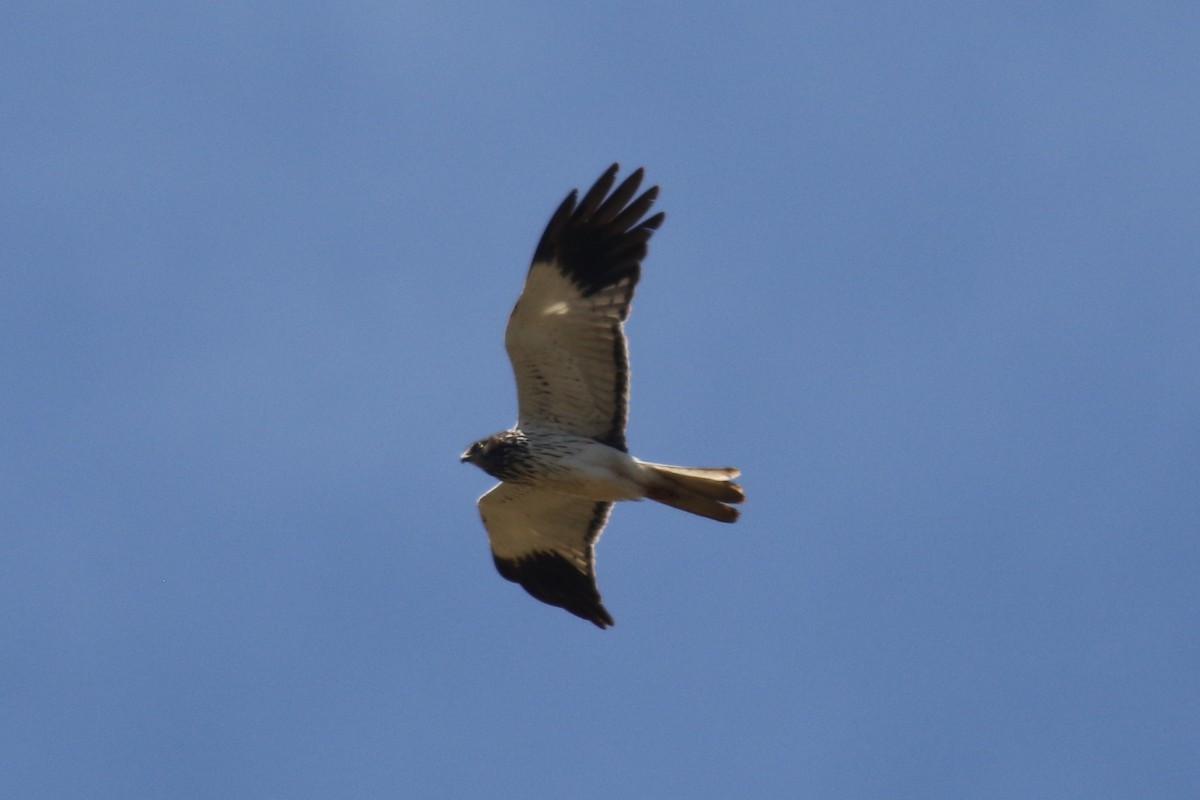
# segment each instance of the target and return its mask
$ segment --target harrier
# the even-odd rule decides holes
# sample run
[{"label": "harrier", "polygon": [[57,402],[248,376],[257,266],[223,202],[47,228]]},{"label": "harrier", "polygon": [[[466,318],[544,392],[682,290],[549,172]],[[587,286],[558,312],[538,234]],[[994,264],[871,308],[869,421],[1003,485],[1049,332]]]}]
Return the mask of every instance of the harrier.
[{"label": "harrier", "polygon": [[605,628],[614,621],[603,605],[596,585],[594,547],[615,501],[649,499],[717,521],[734,523],[744,496],[734,468],[688,468],[641,461],[628,453],[625,439],[629,375],[627,344],[623,329],[649,239],[665,218],[662,212],[646,217],[657,196],[657,186],[637,195],[644,171],[639,168],[612,191],[619,165],[611,165],[579,202],[573,190],[553,214],[538,244],[521,295],[510,316],[504,338],[517,383],[518,417],[516,427],[473,443],[461,456],[501,482],[477,500],[498,572],[536,598]]}]

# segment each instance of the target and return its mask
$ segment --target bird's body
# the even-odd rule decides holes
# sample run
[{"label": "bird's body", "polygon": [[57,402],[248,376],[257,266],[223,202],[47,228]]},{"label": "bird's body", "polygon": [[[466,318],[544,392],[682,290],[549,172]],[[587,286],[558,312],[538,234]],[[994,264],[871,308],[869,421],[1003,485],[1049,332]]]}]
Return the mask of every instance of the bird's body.
[{"label": "bird's body", "polygon": [[610,194],[618,168],[614,163],[577,205],[573,191],[554,213],[538,246],[522,293],[510,317],[504,338],[516,378],[519,410],[517,426],[474,443],[461,457],[501,481],[478,501],[498,572],[544,602],[559,606],[603,628],[614,622],[600,600],[594,573],[594,546],[615,501],[647,498],[723,522],[734,522],[739,514],[732,505],[744,499],[734,468],[686,468],[641,461],[628,453],[624,434],[628,407],[628,353],[623,328],[651,234],[663,222],[662,212],[644,219],[657,195],[657,186],[635,197],[643,174],[639,168]]},{"label": "bird's body", "polygon": [[636,459],[623,451],[589,438],[561,432],[527,429],[506,431],[483,440],[485,447],[476,463],[483,470],[499,480],[511,483],[532,485],[586,499],[610,501],[642,499],[645,495],[644,487],[648,477],[646,468]]}]

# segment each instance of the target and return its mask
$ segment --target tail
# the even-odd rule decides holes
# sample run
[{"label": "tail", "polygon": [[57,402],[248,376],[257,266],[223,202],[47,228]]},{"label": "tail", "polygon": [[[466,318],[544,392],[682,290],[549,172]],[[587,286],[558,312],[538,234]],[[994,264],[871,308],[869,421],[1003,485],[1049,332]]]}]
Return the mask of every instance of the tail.
[{"label": "tail", "polygon": [[741,473],[737,468],[691,468],[643,462],[638,462],[652,474],[646,495],[650,499],[695,514],[726,523],[732,523],[738,519],[739,511],[728,504],[741,503],[745,498],[741,486],[731,481]]}]

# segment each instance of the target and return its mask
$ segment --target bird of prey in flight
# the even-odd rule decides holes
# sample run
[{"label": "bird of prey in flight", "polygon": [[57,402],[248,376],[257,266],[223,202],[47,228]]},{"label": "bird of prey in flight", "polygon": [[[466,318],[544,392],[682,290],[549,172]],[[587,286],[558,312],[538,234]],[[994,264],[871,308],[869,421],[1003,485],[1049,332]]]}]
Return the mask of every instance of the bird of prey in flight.
[{"label": "bird of prey in flight", "polygon": [[649,239],[665,218],[662,212],[647,216],[658,194],[657,186],[637,194],[644,172],[639,167],[613,190],[619,168],[613,163],[579,201],[573,190],[553,214],[538,244],[522,292],[510,316],[504,338],[517,383],[518,417],[515,427],[473,443],[461,456],[501,482],[477,500],[498,573],[542,602],[562,608],[604,629],[613,623],[596,586],[594,548],[615,501],[649,499],[721,522],[734,523],[744,496],[734,468],[689,468],[646,462],[629,455],[626,444],[629,372],[626,338],[623,329]]}]

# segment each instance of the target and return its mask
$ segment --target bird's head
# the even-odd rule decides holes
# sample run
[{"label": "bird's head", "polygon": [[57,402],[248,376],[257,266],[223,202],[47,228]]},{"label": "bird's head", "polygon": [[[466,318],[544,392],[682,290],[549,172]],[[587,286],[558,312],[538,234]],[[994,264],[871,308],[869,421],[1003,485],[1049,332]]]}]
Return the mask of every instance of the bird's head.
[{"label": "bird's head", "polygon": [[460,456],[460,463],[472,463],[478,465],[481,458],[487,450],[489,440],[486,439],[473,442]]},{"label": "bird's head", "polygon": [[500,480],[515,479],[525,467],[529,455],[528,446],[524,436],[520,432],[510,430],[479,440],[468,447],[460,456],[460,463],[471,463]]}]

